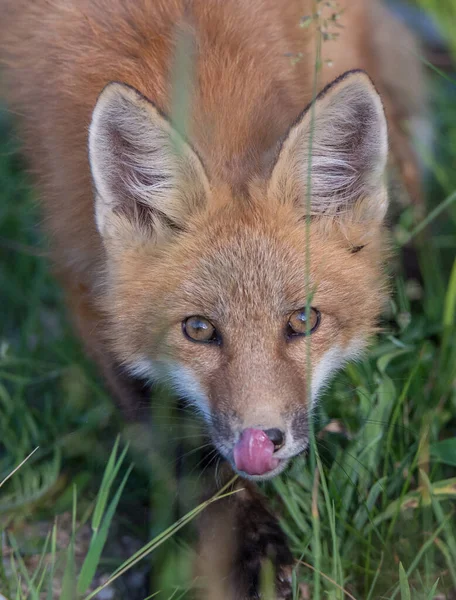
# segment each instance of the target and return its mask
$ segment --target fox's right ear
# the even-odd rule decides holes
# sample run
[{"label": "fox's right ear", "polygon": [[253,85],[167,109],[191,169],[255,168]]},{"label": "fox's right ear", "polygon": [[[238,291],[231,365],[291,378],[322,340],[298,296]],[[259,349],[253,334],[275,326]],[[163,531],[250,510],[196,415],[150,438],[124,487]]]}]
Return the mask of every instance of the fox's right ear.
[{"label": "fox's right ear", "polygon": [[94,109],[89,132],[89,158],[96,194],[96,221],[98,229],[104,238],[124,237],[125,232],[145,233],[158,239],[172,229],[184,229],[188,218],[194,213],[206,205],[209,189],[209,184],[200,159],[188,144],[152,104],[137,91],[126,85],[114,82],[107,85],[101,94]]}]

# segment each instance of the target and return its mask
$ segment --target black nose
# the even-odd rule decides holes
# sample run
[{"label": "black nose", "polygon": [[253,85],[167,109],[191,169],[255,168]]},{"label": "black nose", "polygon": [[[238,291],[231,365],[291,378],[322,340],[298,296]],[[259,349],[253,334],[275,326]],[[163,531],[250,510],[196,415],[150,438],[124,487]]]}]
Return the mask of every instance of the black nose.
[{"label": "black nose", "polygon": [[268,437],[274,445],[274,451],[278,450],[283,446],[284,442],[285,434],[280,429],[276,428],[272,428],[263,431]]}]

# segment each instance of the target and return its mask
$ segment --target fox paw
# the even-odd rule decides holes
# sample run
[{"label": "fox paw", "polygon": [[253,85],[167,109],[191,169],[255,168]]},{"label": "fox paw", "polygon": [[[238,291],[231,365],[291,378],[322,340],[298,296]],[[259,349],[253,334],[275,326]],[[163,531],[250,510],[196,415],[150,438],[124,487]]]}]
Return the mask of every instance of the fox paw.
[{"label": "fox paw", "polygon": [[246,600],[261,599],[262,570],[268,568],[267,564],[271,565],[275,573],[275,600],[292,600],[292,586],[291,582],[293,559],[284,534],[276,518],[267,508],[262,497],[255,493],[255,497],[250,500],[242,502],[237,525],[238,538],[237,553],[235,564],[234,581],[235,589],[244,590],[242,598]]}]

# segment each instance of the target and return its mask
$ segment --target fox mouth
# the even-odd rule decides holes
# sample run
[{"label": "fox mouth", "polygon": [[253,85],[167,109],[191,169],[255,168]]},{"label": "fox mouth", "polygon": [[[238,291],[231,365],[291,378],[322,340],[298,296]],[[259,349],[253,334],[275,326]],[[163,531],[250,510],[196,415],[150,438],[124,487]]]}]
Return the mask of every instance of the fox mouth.
[{"label": "fox mouth", "polygon": [[233,457],[229,459],[232,466],[236,473],[245,478],[250,480],[259,481],[271,479],[279,474],[284,471],[290,462],[291,458],[278,458],[276,466],[270,470],[265,472],[261,474],[252,474],[237,468]]},{"label": "fox mouth", "polygon": [[237,474],[244,478],[256,481],[271,479],[284,471],[292,459],[304,452],[309,444],[309,439],[307,426],[296,427],[292,419],[282,430],[274,428],[243,426],[237,423],[232,427],[226,420],[215,415],[211,422],[210,433],[214,446]]},{"label": "fox mouth", "polygon": [[291,454],[284,456],[276,456],[274,467],[259,474],[253,474],[237,467],[233,449],[228,448],[225,444],[219,442],[215,444],[216,448],[224,458],[228,461],[235,472],[243,478],[255,481],[262,481],[271,479],[280,474],[285,470],[293,459],[306,451],[307,445],[307,440],[299,449]]}]

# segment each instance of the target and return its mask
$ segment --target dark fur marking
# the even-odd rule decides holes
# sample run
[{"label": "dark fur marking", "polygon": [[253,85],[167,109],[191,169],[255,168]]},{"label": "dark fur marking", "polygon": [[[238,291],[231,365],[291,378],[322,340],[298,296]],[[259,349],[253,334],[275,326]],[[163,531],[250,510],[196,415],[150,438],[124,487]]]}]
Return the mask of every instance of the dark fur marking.
[{"label": "dark fur marking", "polygon": [[355,254],[363,249],[366,245],[355,245],[357,246],[352,246],[350,249],[350,253],[353,254]]}]

